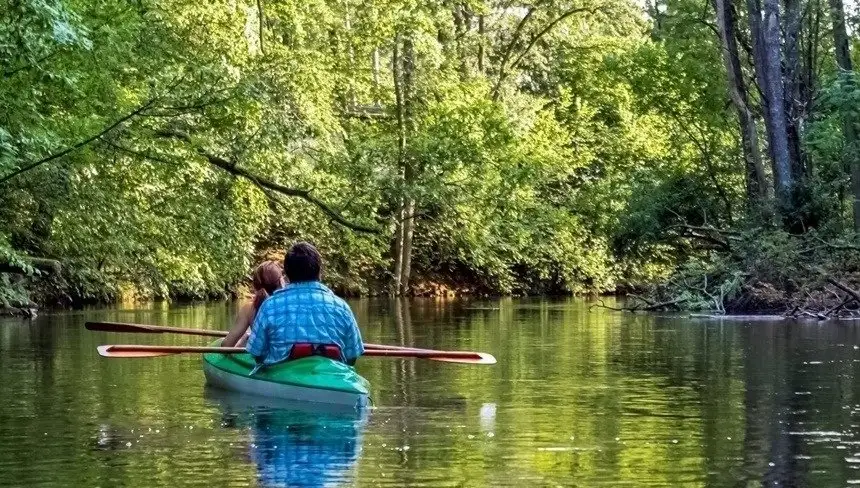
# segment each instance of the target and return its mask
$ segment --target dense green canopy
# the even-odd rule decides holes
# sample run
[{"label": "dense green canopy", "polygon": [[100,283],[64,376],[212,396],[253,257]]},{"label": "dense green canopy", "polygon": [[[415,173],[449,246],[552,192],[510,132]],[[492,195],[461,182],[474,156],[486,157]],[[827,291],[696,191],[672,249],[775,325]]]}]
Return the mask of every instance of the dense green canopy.
[{"label": "dense green canopy", "polygon": [[[859,119],[860,94],[851,71],[837,69],[831,23],[835,10],[810,0],[783,6],[786,41],[782,49],[787,129],[793,180],[786,182],[780,170],[779,125],[771,124],[772,90],[755,82],[767,59],[756,47],[769,46],[767,34],[756,33],[746,5],[708,1],[667,0],[640,6],[630,0],[425,2],[376,0],[273,2],[162,0],[8,0],[0,16],[0,272],[0,299],[22,301],[44,259],[58,260],[63,271],[41,280],[44,297],[69,301],[110,300],[130,292],[141,296],[204,297],[232,292],[256,261],[300,238],[317,243],[327,260],[327,280],[346,292],[428,293],[443,290],[501,293],[605,291],[663,281],[679,268],[713,268],[717,253],[727,249],[736,232],[805,233],[812,227],[835,235],[852,227],[848,168],[859,151],[849,127]],[[748,107],[760,136],[752,152],[738,107]],[[735,55],[741,79],[733,79],[724,52]],[[857,17],[847,12],[848,32],[855,32]],[[750,158],[758,153],[764,164],[755,172]],[[735,22],[729,31],[720,12]]]}]

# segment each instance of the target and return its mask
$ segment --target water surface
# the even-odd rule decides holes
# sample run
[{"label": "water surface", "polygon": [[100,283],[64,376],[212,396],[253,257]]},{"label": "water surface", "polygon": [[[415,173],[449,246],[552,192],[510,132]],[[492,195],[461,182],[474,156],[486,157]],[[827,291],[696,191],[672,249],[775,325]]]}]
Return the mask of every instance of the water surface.
[{"label": "water surface", "polygon": [[373,410],[362,415],[251,400],[204,387],[199,357],[184,355],[154,359],[110,360],[98,357],[95,346],[107,343],[203,344],[205,339],[187,336],[96,333],[83,330],[85,320],[112,320],[189,327],[226,328],[234,310],[231,304],[99,310],[44,315],[33,321],[0,318],[0,486],[761,486],[842,486],[860,483],[860,385],[854,374],[860,359],[858,325],[846,323],[737,322],[631,315],[594,308],[581,301],[502,300],[498,301],[366,300],[351,302],[367,342],[488,351],[498,358],[496,366],[468,366],[417,360],[362,359],[357,368],[372,384]]}]

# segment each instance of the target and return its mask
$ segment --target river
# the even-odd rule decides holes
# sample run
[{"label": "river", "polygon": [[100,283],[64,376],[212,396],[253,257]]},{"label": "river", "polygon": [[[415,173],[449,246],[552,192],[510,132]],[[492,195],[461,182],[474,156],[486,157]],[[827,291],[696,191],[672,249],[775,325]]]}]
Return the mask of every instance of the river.
[{"label": "river", "polygon": [[171,307],[166,304],[45,314],[33,321],[0,318],[0,486],[584,486],[842,486],[860,483],[860,383],[854,372],[860,363],[858,324],[724,321],[626,314],[595,308],[580,300],[545,301],[539,300],[448,301],[415,299],[410,301],[358,300],[351,302],[367,342],[485,351],[499,359],[495,366],[458,365],[421,360],[360,359],[357,370],[371,382],[374,408],[360,416],[257,402],[204,388],[199,356],[185,355],[148,359],[105,359],[97,356],[96,345],[110,343],[203,344],[204,339],[188,336],[96,333],[83,329],[85,320],[112,320],[188,327],[227,328],[235,305],[223,303]]}]

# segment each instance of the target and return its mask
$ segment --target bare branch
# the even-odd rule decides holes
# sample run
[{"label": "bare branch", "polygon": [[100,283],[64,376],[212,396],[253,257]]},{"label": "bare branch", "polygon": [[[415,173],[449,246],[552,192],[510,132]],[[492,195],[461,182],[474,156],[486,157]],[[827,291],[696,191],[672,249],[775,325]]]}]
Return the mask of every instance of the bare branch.
[{"label": "bare branch", "polygon": [[492,96],[493,100],[497,100],[500,87],[507,75],[506,72],[506,65],[512,54],[514,47],[519,40],[525,25],[529,20],[536,9],[536,7],[529,7],[527,12],[517,25],[510,41],[506,47],[501,59],[499,67],[499,76],[497,81],[492,90]]},{"label": "bare branch", "polygon": [[[558,17],[550,22],[536,34],[531,39],[526,47],[511,64],[509,68],[512,69],[516,68],[539,40],[553,29],[558,24],[574,14],[584,12],[589,12],[593,13],[602,10],[603,6],[589,8],[583,7],[574,8],[564,12]],[[492,90],[492,99],[497,101],[501,86],[507,77],[506,64],[512,53],[513,47],[521,34],[522,29],[526,22],[531,16],[537,7],[531,7],[518,25],[511,41],[507,47],[499,67],[499,76]]]},{"label": "bare branch", "polygon": [[[270,180],[254,174],[245,169],[240,167],[234,162],[208,152],[201,148],[194,147],[195,152],[206,159],[211,164],[233,175],[247,179],[262,189],[273,191],[286,196],[301,198],[315,206],[337,223],[356,231],[368,233],[379,234],[381,229],[366,226],[352,222],[344,217],[337,211],[312,195],[308,190],[287,187]],[[161,130],[156,132],[156,135],[167,138],[177,139],[193,146],[190,136],[182,132],[174,130]]]},{"label": "bare branch", "polygon": [[131,112],[118,119],[97,133],[75,144],[41,159],[24,165],[18,169],[0,178],[0,185],[19,175],[71,153],[101,138],[120,125],[150,108],[159,98],[155,97],[141,105]]},{"label": "bare branch", "polygon": [[0,272],[20,274],[26,274],[29,272],[26,267],[32,268],[46,274],[59,274],[62,267],[59,261],[50,258],[30,257],[22,258],[23,265],[7,261],[5,262],[0,262]]},{"label": "bare branch", "polygon": [[846,285],[830,277],[824,279],[829,283],[851,296],[859,305],[860,303],[860,293],[852,289]]},{"label": "bare branch", "polygon": [[567,11],[548,24],[532,38],[530,42],[511,65],[511,69],[517,67],[522,60],[530,51],[533,47],[542,37],[548,33],[558,24],[567,18],[577,13],[585,12],[594,13],[603,9],[600,5],[599,7],[589,8],[574,8]]}]

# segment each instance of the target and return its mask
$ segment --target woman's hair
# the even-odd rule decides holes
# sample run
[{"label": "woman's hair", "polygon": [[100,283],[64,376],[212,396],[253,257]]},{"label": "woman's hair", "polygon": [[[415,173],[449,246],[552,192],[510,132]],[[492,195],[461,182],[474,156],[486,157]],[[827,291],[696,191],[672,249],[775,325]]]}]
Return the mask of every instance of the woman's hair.
[{"label": "woman's hair", "polygon": [[254,290],[254,308],[258,309],[265,299],[277,290],[283,285],[283,271],[280,265],[274,261],[265,261],[258,266],[252,273],[252,282]]}]

